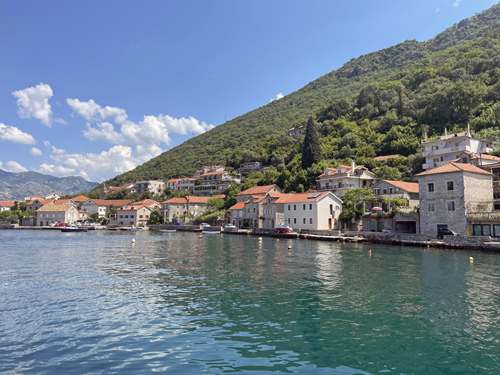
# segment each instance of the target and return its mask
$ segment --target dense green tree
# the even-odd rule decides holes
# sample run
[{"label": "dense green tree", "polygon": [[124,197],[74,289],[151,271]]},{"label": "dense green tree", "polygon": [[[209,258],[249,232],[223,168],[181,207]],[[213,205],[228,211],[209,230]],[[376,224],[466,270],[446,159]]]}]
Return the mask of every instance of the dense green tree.
[{"label": "dense green tree", "polygon": [[318,162],[321,161],[321,154],[322,154],[319,135],[317,130],[316,125],[312,117],[310,117],[307,124],[306,129],[303,147],[302,160],[302,168],[306,169]]},{"label": "dense green tree", "polygon": [[154,209],[152,213],[151,211],[150,217],[148,221],[148,224],[152,224],[153,225],[157,224],[161,224],[162,220],[162,216],[160,211],[158,209]]},{"label": "dense green tree", "polygon": [[214,211],[219,211],[223,209],[224,207],[224,201],[222,198],[218,197],[213,197],[207,200],[207,209],[208,207],[211,211],[216,210]]},{"label": "dense green tree", "polygon": [[402,179],[402,175],[400,171],[396,168],[387,166],[388,165],[383,165],[379,167],[378,167],[373,171],[377,178],[386,180],[401,181]]}]

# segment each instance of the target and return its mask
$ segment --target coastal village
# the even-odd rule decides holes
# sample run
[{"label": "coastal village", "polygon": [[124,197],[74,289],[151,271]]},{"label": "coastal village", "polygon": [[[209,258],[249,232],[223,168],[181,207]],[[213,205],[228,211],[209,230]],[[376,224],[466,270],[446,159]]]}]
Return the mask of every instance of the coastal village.
[{"label": "coastal village", "polygon": [[[469,131],[422,139],[423,172],[413,176],[413,182],[377,179],[374,173],[362,165],[339,165],[335,168],[325,168],[322,174],[316,177],[316,190],[286,195],[277,185],[255,186],[236,194],[236,201],[224,215],[218,215],[211,224],[222,227],[228,224],[231,228],[273,232],[278,227],[286,227],[297,233],[338,234],[348,231],[366,234],[393,234],[422,235],[434,238],[443,235],[476,236],[500,239],[500,158],[487,153],[500,146],[500,142],[492,139],[477,139]],[[98,200],[81,195],[71,198],[62,198],[55,192],[46,196],[27,196],[24,201],[25,211],[32,215],[20,219],[19,225],[23,227],[46,227],[91,221],[105,224],[110,228],[136,228],[149,226],[154,212],[159,213],[159,224],[192,224],[211,209],[210,200],[214,197],[224,201],[227,187],[239,184],[252,172],[266,173],[267,167],[258,162],[242,163],[238,170],[230,172],[223,166],[206,166],[197,171],[193,176],[168,180],[148,180],[131,182],[118,187],[103,185]],[[356,209],[362,206],[362,215],[344,226],[339,219],[345,205],[341,197],[348,192],[360,188],[369,188],[373,194],[371,198],[358,201]],[[108,195],[124,190],[135,192],[146,198],[135,202],[129,199],[109,199]],[[14,210],[18,202],[0,202],[0,212]],[[289,130],[289,135],[300,138],[303,128]],[[400,155],[388,155],[375,158],[382,163]],[[162,200],[167,193],[175,197]]]}]

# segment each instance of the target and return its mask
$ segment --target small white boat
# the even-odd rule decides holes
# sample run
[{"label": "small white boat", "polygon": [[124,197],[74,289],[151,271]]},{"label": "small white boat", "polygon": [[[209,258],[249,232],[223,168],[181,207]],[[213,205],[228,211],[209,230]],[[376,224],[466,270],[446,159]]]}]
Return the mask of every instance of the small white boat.
[{"label": "small white boat", "polygon": [[148,231],[148,228],[132,228],[131,231],[141,232],[142,231]]},{"label": "small white boat", "polygon": [[163,233],[175,233],[176,231],[177,230],[172,230],[160,229],[159,231]]},{"label": "small white boat", "polygon": [[202,234],[210,235],[215,234],[220,234],[220,231],[202,231]]}]

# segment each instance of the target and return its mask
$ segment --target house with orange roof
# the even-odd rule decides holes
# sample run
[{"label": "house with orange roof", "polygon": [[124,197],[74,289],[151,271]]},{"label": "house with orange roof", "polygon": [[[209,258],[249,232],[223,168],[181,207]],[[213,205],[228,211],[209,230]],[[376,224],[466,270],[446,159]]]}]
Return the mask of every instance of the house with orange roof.
[{"label": "house with orange roof", "polygon": [[73,201],[78,204],[78,203],[82,202],[82,203],[91,198],[89,198],[85,196],[81,195],[78,196],[71,199],[73,200]]},{"label": "house with orange roof", "polygon": [[135,183],[127,183],[119,187],[115,187],[111,186],[107,188],[104,182],[101,187],[101,190],[99,199],[106,199],[107,196],[112,193],[125,189],[130,189],[131,191],[135,191]]},{"label": "house with orange roof", "polygon": [[357,188],[370,187],[375,179],[375,174],[371,172],[367,168],[362,165],[356,166],[353,160],[350,167],[346,166],[340,165],[335,168],[325,168],[324,173],[316,178],[317,188],[318,191],[330,191],[339,197],[350,190]]},{"label": "house with orange roof", "polygon": [[172,198],[163,202],[162,203],[162,213],[163,221],[171,223],[175,221],[180,222],[189,222],[196,217],[201,216],[207,209],[207,203],[210,197],[187,196],[183,198]]},{"label": "house with orange roof", "polygon": [[153,210],[152,208],[145,204],[139,205],[134,204],[130,204],[124,206],[117,209],[116,220],[118,225],[134,227],[141,227],[146,226],[151,214]]},{"label": "house with orange roof", "polygon": [[487,154],[478,154],[472,153],[468,151],[465,151],[458,155],[456,161],[464,163],[468,163],[480,167],[485,166],[491,164],[495,164],[500,162],[500,157],[495,156]]},{"label": "house with orange roof", "polygon": [[29,196],[24,198],[25,203],[26,202],[31,201],[37,199],[42,199],[46,198],[44,196],[36,195],[31,195]]},{"label": "house with orange roof", "polygon": [[165,189],[165,182],[162,180],[146,180],[142,181],[137,181],[135,184],[135,188],[133,189],[132,190],[140,194],[142,194],[147,191],[151,192],[152,196],[157,196],[162,195]]},{"label": "house with orange roof", "polygon": [[53,200],[57,200],[60,199],[60,195],[58,194],[54,191],[52,193],[45,196],[46,201],[47,200],[49,199]]},{"label": "house with orange roof", "polygon": [[[414,207],[419,205],[419,185],[415,182],[407,182],[387,180],[381,180],[373,185],[371,189],[376,197],[376,202],[370,202],[370,209],[376,206],[382,207],[382,203],[387,199],[398,198],[406,199],[408,207]],[[390,211],[390,203],[387,204],[386,211]]]},{"label": "house with orange roof", "polygon": [[466,151],[472,154],[487,154],[500,146],[499,140],[484,138],[481,139],[473,137],[468,126],[467,132],[450,132],[450,135],[445,128],[445,134],[441,136],[429,137],[425,134],[422,143],[423,149],[422,156],[426,159],[422,169],[426,170],[440,166],[460,158],[461,153]]},{"label": "house with orange roof", "polygon": [[314,231],[338,229],[338,219],[342,209],[342,200],[334,194],[328,191],[323,192],[313,191],[309,191],[304,193],[293,194],[271,193],[264,195],[251,195],[247,201],[239,202],[231,208],[231,216],[233,224],[239,227],[261,228],[271,230],[280,225],[287,225],[296,230],[309,230]]},{"label": "house with orange roof", "polygon": [[179,186],[179,182],[183,179],[179,178],[175,178],[177,179],[172,179],[168,180],[165,184],[165,188],[168,188],[172,190],[173,191],[178,191],[179,189],[178,184]]},{"label": "house with orange roof", "polygon": [[50,204],[52,204],[56,201],[52,199],[37,199],[39,198],[26,202],[26,211],[32,212],[36,211],[45,205]]},{"label": "house with orange roof", "polygon": [[13,210],[14,205],[14,201],[0,201],[0,212],[6,211],[10,211]]},{"label": "house with orange roof", "polygon": [[78,209],[74,205],[70,204],[47,204],[37,210],[36,215],[36,222],[38,226],[48,226],[53,223],[73,223],[79,220],[79,214]]},{"label": "house with orange roof", "polygon": [[94,199],[90,199],[84,202],[83,202],[81,206],[81,210],[86,211],[88,216],[92,215],[97,212],[99,217],[106,217],[108,214],[109,206],[113,205],[118,208],[122,207],[126,205],[130,204],[131,200],[108,200]]},{"label": "house with orange roof", "polygon": [[[447,228],[465,236],[469,224],[468,220],[473,218],[477,211],[488,212],[494,210],[492,174],[474,165],[454,162],[450,162],[420,173],[415,176],[418,180],[419,188],[420,214],[420,226],[421,234],[436,236],[440,228]],[[491,227],[486,228],[478,227],[483,235],[491,232]]]},{"label": "house with orange roof", "polygon": [[212,196],[212,195],[224,193],[226,188],[233,184],[240,183],[241,179],[240,175],[236,174],[232,174],[227,171],[223,170],[222,171],[210,172],[202,174],[199,178],[200,185],[194,187],[194,194],[198,196]]},{"label": "house with orange roof", "polygon": [[244,191],[237,194],[237,202],[240,202],[247,201],[250,196],[263,195],[267,195],[268,193],[281,194],[283,193],[281,189],[276,185],[272,185],[260,186],[252,187]]}]

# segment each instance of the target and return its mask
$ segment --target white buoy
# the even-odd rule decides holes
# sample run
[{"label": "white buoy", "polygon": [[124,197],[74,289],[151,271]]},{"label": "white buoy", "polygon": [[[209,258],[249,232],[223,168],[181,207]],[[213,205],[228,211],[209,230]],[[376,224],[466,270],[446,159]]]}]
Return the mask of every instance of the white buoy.
[{"label": "white buoy", "polygon": [[135,239],[133,238],[131,242],[134,243],[135,243]]},{"label": "white buoy", "polygon": [[261,241],[262,241],[262,237],[259,237],[258,240]]}]

